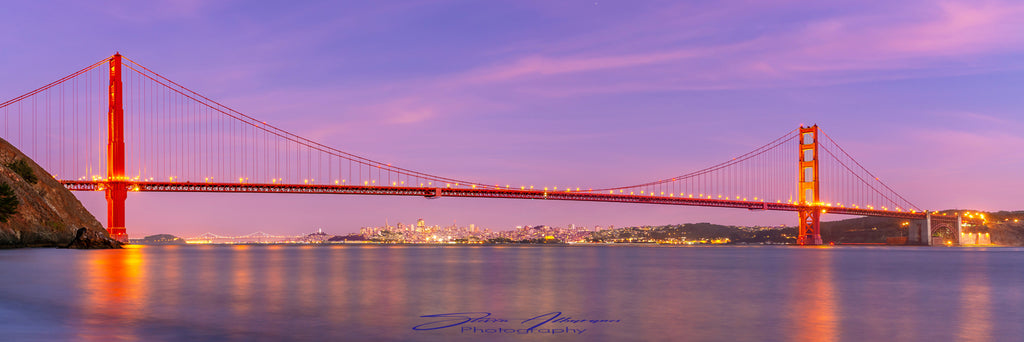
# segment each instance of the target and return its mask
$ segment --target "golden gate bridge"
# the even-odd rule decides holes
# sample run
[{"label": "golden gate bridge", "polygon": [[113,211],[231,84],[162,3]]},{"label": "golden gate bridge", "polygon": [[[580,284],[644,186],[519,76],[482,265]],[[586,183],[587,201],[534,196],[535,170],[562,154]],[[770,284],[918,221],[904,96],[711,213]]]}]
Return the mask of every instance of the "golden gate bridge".
[{"label": "golden gate bridge", "polygon": [[527,199],[699,206],[797,212],[799,219],[798,245],[821,245],[819,222],[822,214],[861,215],[915,220],[909,231],[910,243],[930,244],[932,224],[944,225],[961,236],[961,217],[937,215],[917,207],[865,168],[818,126],[801,126],[753,150],[707,168],[631,185],[608,187],[540,187],[472,181],[439,176],[378,161],[315,142],[235,110],[171,80],[118,53],[1,104],[4,138],[19,148],[72,191],[104,191],[107,199],[107,229],[114,238],[126,241],[125,202],[131,191],[335,194]]}]

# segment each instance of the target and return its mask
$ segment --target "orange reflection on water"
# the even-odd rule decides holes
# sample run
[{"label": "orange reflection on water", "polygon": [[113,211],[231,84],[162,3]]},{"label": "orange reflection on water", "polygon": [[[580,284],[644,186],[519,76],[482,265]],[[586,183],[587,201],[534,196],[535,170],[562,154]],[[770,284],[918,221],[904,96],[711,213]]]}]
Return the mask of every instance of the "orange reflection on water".
[{"label": "orange reflection on water", "polygon": [[290,277],[289,281],[292,285],[291,290],[298,294],[293,300],[302,310],[308,312],[314,309],[315,306],[322,301],[322,292],[315,290],[316,277],[308,276],[318,271],[316,268],[317,260],[316,247],[309,245],[299,246],[298,255],[298,264],[292,267],[298,268],[299,276]]},{"label": "orange reflection on water", "polygon": [[991,289],[986,272],[967,272],[971,276],[964,277],[961,287],[960,306],[960,323],[958,341],[992,341],[993,319],[990,311],[992,306]]},{"label": "orange reflection on water", "polygon": [[141,250],[142,246],[129,245],[123,250],[91,251],[81,254],[81,286],[80,296],[83,324],[77,339],[84,341],[109,341],[113,339],[133,340],[137,338],[133,322],[145,315],[147,306],[145,297],[148,290],[147,284],[144,280],[146,276],[146,264],[145,253]]},{"label": "orange reflection on water", "polygon": [[233,290],[230,292],[232,296],[231,307],[236,315],[241,316],[249,313],[252,308],[253,299],[251,295],[253,291],[252,286],[254,281],[252,273],[253,267],[251,260],[251,255],[250,246],[246,245],[232,245],[232,262],[231,279]]},{"label": "orange reflection on water", "polygon": [[838,325],[836,296],[834,280],[832,272],[833,267],[832,260],[834,251],[827,247],[822,247],[815,249],[808,249],[800,253],[796,253],[800,259],[797,263],[803,266],[797,268],[794,281],[791,285],[793,299],[791,303],[791,316],[793,332],[793,341],[803,341],[826,342],[838,340]]}]

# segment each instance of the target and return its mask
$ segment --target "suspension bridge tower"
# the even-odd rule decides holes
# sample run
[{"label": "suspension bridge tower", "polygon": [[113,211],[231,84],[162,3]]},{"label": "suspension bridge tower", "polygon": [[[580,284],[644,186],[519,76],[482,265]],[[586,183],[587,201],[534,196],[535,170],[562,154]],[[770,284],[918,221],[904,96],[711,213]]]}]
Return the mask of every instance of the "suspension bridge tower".
[{"label": "suspension bridge tower", "polygon": [[800,126],[799,131],[798,192],[799,203],[810,207],[798,211],[800,221],[797,241],[798,245],[821,245],[822,241],[820,233],[820,217],[821,211],[818,206],[820,201],[818,150],[818,125],[808,127]]},{"label": "suspension bridge tower", "polygon": [[127,242],[127,237],[125,225],[125,202],[127,194],[127,186],[124,168],[124,147],[123,114],[121,68],[121,55],[117,53],[109,58],[108,122],[107,171],[107,183],[105,189],[105,195],[107,202],[107,229],[112,238],[122,242]]}]

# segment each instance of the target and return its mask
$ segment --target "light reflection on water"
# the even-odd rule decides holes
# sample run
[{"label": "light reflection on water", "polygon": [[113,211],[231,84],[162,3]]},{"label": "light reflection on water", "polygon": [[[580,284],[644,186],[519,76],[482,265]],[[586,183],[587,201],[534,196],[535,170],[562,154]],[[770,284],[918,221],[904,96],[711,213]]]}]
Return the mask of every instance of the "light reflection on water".
[{"label": "light reflection on water", "polygon": [[795,334],[794,341],[807,341],[830,342],[838,340],[838,329],[836,297],[833,274],[832,252],[811,249],[810,253],[805,253],[792,262],[796,264],[803,264],[803,268],[809,270],[815,270],[815,272],[794,272],[789,288],[794,298],[789,309],[790,315],[789,320],[794,325],[792,328]]},{"label": "light reflection on water", "polygon": [[[356,246],[169,246],[93,251],[63,250],[0,250],[0,279],[13,280],[0,283],[0,330],[13,340],[80,340],[84,341],[137,340],[387,340],[497,340],[792,341],[940,340],[973,341],[1016,340],[1024,331],[1022,304],[1024,249],[1008,248],[973,249],[939,248],[652,247]],[[620,320],[614,323],[550,323],[543,327],[588,329],[581,335],[486,333],[485,328],[526,328],[520,322],[552,311],[574,318]],[[411,328],[431,321],[423,315],[485,311],[507,323],[468,323],[463,326],[418,332]],[[481,332],[464,332],[463,327],[479,327]]]},{"label": "light reflection on water", "polygon": [[[990,308],[992,304],[991,291],[988,278],[988,271],[987,255],[980,253],[968,256],[965,264],[967,276],[960,280],[963,282],[960,298],[960,310],[958,340],[963,341],[987,341],[992,339],[993,319]],[[1020,286],[1024,284],[1016,284]]]}]

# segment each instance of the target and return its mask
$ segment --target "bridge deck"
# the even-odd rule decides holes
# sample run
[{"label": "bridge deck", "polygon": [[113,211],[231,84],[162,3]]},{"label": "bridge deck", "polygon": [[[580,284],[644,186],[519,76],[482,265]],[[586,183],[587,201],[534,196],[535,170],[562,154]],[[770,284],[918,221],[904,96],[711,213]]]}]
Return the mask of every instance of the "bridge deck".
[{"label": "bridge deck", "polygon": [[[925,212],[913,212],[827,206],[816,206],[788,203],[664,196],[601,193],[584,190],[549,191],[530,189],[475,188],[451,187],[440,188],[434,187],[419,187],[351,185],[224,183],[137,182],[73,181],[60,180],[71,191],[103,191],[109,186],[123,186],[134,192],[200,192],[223,193],[274,193],[416,196],[430,198],[443,197],[523,199],[546,200],[583,201],[694,206],[783,211],[820,210],[824,213],[850,215],[897,218],[917,220],[926,218]],[[956,217],[952,216],[933,215],[931,220],[955,222]]]}]

